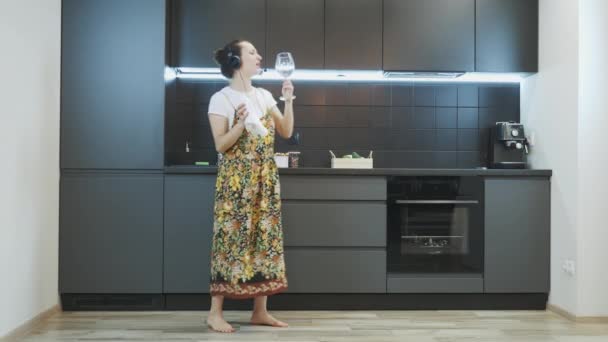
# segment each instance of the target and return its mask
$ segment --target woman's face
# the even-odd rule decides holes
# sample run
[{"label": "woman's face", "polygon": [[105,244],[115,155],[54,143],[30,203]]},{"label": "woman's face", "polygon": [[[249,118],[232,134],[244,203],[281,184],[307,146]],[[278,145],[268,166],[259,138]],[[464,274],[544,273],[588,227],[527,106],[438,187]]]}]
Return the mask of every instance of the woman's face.
[{"label": "woman's face", "polygon": [[258,71],[261,67],[261,63],[262,57],[258,53],[254,46],[249,42],[245,41],[240,43],[241,51],[241,66],[239,70],[245,75],[249,77],[253,76],[258,74]]}]

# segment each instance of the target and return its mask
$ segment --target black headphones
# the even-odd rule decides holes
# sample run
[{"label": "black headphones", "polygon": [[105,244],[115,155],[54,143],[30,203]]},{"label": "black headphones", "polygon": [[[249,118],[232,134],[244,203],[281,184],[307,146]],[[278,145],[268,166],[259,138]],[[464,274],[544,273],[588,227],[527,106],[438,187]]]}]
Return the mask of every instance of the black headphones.
[{"label": "black headphones", "polygon": [[241,60],[239,56],[234,53],[230,47],[229,46],[227,55],[228,59],[228,65],[233,68],[236,69],[238,69],[241,65]]}]

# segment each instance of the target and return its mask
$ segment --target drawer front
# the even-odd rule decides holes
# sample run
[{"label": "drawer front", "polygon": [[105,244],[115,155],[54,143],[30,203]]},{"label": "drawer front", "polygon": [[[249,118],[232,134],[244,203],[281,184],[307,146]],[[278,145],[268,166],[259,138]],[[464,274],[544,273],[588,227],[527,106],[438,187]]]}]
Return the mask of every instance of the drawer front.
[{"label": "drawer front", "polygon": [[286,266],[289,293],[386,293],[386,251],[381,249],[339,249],[317,248],[287,248],[285,252]]},{"label": "drawer front", "polygon": [[283,201],[282,206],[282,217],[285,246],[341,246],[364,247],[386,247],[386,204],[382,203],[349,201],[350,202],[311,202]]},{"label": "drawer front", "polygon": [[436,275],[432,276],[425,274],[413,274],[400,276],[389,275],[387,279],[387,292],[390,293],[483,293],[483,279],[481,275],[444,275],[446,276]]},{"label": "drawer front", "polygon": [[280,177],[281,189],[281,198],[289,200],[293,199],[312,200],[376,200],[385,201],[387,192],[386,181],[385,177],[351,176],[321,176],[291,175],[284,175]]}]

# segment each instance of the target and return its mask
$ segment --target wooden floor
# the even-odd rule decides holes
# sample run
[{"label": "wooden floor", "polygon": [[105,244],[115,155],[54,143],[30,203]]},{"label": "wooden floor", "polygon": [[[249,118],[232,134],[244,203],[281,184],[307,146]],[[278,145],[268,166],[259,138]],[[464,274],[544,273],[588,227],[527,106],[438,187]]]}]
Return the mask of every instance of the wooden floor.
[{"label": "wooden floor", "polygon": [[226,317],[238,330],[232,334],[222,334],[209,331],[203,322],[207,312],[186,311],[166,312],[66,312],[55,315],[25,337],[24,341],[214,341],[392,341],[406,342],[497,341],[503,342],[518,341],[608,342],[608,323],[575,323],[549,311],[274,311],[274,315],[290,324],[289,328],[274,328],[248,325],[249,311],[226,311]]}]

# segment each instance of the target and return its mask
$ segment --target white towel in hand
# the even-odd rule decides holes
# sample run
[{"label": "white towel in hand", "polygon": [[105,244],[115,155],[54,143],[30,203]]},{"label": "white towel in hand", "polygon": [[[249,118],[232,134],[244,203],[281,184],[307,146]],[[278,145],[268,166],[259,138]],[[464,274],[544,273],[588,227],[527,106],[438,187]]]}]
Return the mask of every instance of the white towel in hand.
[{"label": "white towel in hand", "polygon": [[263,125],[259,118],[255,115],[249,114],[245,120],[245,128],[251,133],[260,136],[265,136],[269,133],[268,132],[267,128]]},{"label": "white towel in hand", "polygon": [[252,110],[255,108],[247,98],[246,102],[246,106],[249,113],[245,120],[245,126],[246,130],[255,135],[261,136],[262,137],[267,135],[268,131],[266,127],[261,123],[259,110]]}]

